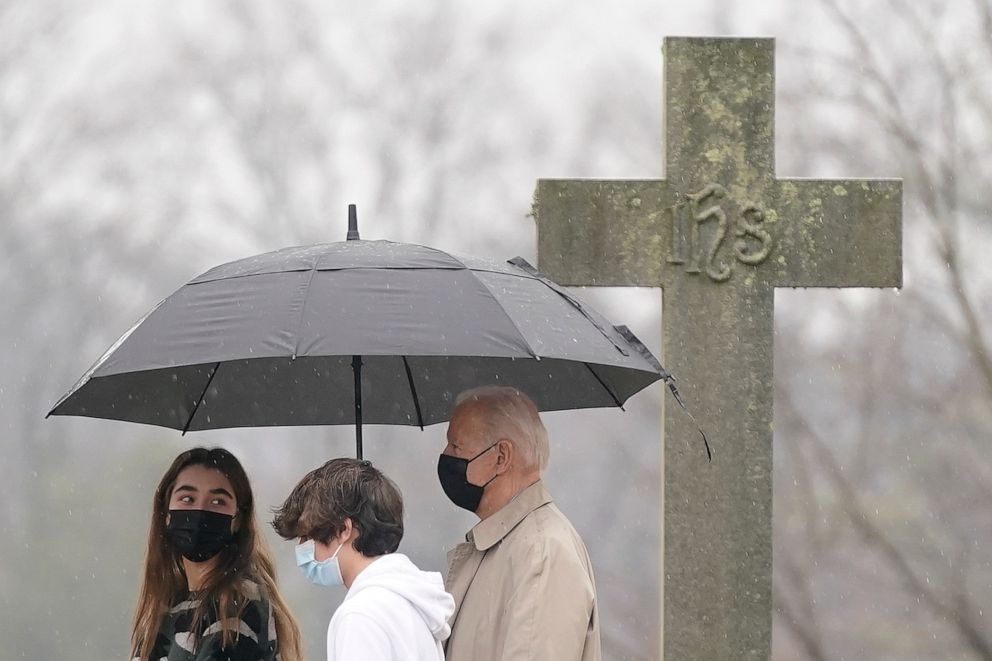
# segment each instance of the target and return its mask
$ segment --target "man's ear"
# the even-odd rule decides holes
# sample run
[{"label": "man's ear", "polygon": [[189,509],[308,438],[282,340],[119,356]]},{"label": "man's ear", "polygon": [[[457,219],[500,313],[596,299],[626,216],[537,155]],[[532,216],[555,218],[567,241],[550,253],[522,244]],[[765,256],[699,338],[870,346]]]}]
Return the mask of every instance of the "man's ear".
[{"label": "man's ear", "polygon": [[352,540],[353,534],[357,532],[355,529],[351,518],[345,518],[345,519],[342,525],[342,534],[344,534],[344,542],[346,543]]},{"label": "man's ear", "polygon": [[496,468],[497,474],[501,474],[510,468],[515,457],[515,447],[510,439],[502,438],[497,442],[496,451]]}]

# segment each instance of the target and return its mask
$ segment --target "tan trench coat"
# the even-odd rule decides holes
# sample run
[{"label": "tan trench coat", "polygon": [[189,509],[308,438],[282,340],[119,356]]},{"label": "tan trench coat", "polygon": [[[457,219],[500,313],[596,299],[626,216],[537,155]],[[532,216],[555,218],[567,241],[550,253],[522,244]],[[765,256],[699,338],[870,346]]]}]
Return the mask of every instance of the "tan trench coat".
[{"label": "tan trench coat", "polygon": [[493,515],[477,524],[466,536],[467,541],[449,551],[446,588],[455,598],[455,611],[451,619],[452,631],[446,647],[446,660],[451,661],[487,661],[491,660],[536,661],[599,661],[601,657],[599,622],[593,573],[585,546],[575,529],[555,505],[542,483],[538,481]]}]

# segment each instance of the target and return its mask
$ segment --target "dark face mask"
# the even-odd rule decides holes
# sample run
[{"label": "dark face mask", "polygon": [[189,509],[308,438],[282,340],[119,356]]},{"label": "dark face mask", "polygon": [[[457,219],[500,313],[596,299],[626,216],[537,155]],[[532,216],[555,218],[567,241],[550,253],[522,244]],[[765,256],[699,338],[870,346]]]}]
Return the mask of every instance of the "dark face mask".
[{"label": "dark face mask", "polygon": [[234,516],[206,510],[169,510],[170,518],[166,528],[166,536],[185,558],[194,562],[202,562],[214,557],[232,541],[233,535],[231,527]]},{"label": "dark face mask", "polygon": [[496,442],[470,459],[461,458],[445,454],[439,456],[437,471],[440,483],[444,492],[451,501],[457,506],[473,512],[478,510],[486,486],[499,475],[494,475],[491,479],[481,486],[468,483],[467,475],[468,465],[483,454],[496,446]]}]

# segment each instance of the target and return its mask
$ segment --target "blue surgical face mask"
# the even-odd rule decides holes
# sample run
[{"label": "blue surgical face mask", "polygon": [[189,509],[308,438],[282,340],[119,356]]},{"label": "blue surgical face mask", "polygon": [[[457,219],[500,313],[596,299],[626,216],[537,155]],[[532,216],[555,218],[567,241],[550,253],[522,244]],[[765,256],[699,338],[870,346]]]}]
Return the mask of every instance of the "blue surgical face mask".
[{"label": "blue surgical face mask", "polygon": [[343,541],[338,547],[330,558],[323,561],[317,561],[315,557],[315,542],[311,539],[304,543],[297,545],[295,549],[297,564],[306,577],[314,584],[327,587],[344,585],[344,583],[337,556],[343,545]]}]

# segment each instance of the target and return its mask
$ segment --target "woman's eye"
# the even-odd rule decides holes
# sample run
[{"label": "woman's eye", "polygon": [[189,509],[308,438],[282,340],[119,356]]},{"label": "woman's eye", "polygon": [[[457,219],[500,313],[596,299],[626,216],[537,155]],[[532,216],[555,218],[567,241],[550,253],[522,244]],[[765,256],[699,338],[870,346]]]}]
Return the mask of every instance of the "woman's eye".
[{"label": "woman's eye", "polygon": [[222,506],[226,505],[226,501],[224,499],[220,498],[216,498],[211,501],[211,503],[218,506]]},{"label": "woman's eye", "polygon": [[192,496],[186,495],[179,497],[179,502],[184,503],[189,503],[193,501]]}]

